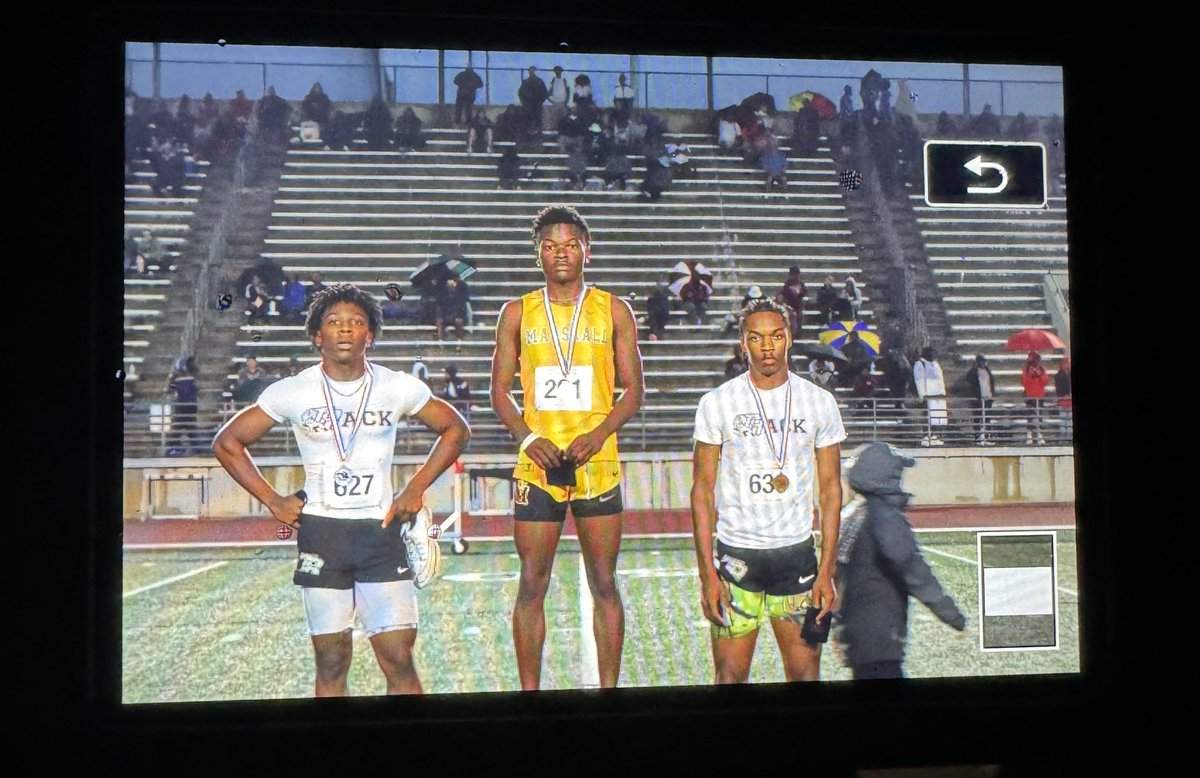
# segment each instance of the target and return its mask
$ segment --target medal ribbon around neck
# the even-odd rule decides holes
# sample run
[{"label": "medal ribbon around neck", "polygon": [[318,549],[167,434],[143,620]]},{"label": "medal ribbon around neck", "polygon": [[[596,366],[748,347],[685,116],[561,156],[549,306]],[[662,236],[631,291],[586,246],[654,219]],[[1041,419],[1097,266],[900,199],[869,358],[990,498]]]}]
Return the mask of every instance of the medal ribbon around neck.
[{"label": "medal ribbon around neck", "polygon": [[355,415],[355,420],[348,438],[343,439],[338,419],[333,402],[333,393],[329,378],[322,365],[321,372],[323,380],[323,391],[327,410],[333,427],[334,439],[340,461],[344,463],[349,459],[355,446],[356,438],[363,421],[363,411],[366,406],[373,387],[373,372],[370,365],[366,363],[365,391],[362,392],[362,397]]},{"label": "medal ribbon around neck", "polygon": [[786,410],[783,421],[783,427],[781,435],[781,445],[778,453],[776,449],[773,436],[770,431],[769,424],[761,397],[757,388],[747,372],[746,377],[764,426],[764,432],[774,458],[782,474],[782,472],[787,453],[788,441],[790,436],[792,408],[792,390],[790,376],[786,383],[787,387],[786,398]]},{"label": "medal ribbon around neck", "polygon": [[587,283],[583,283],[581,289],[580,296],[575,306],[570,326],[570,335],[567,352],[565,358],[559,340],[559,332],[552,311],[547,287],[543,287],[542,292],[544,307],[552,337],[552,343],[555,349],[559,366],[563,376],[568,377],[572,366],[573,353],[576,342],[576,332],[584,301],[588,291]]}]

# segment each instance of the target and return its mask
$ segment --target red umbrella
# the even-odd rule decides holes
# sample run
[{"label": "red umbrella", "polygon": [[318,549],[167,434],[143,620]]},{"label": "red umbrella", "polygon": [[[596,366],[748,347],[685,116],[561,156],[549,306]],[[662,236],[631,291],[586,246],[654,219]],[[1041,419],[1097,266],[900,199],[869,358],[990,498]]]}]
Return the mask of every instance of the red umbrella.
[{"label": "red umbrella", "polygon": [[1066,344],[1051,331],[1044,329],[1026,329],[1015,333],[1007,339],[1005,349],[1009,351],[1035,351],[1049,349],[1066,349]]}]

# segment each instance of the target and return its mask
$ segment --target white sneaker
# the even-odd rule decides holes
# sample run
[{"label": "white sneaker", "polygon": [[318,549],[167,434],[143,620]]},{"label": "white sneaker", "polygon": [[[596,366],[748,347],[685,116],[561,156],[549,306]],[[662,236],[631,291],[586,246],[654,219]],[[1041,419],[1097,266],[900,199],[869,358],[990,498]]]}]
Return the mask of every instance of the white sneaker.
[{"label": "white sneaker", "polygon": [[404,526],[402,533],[406,551],[407,563],[413,572],[413,581],[416,588],[422,589],[433,583],[441,573],[441,553],[436,537],[441,534],[440,527],[434,527],[432,521],[432,512],[424,506],[416,515],[411,523]]}]

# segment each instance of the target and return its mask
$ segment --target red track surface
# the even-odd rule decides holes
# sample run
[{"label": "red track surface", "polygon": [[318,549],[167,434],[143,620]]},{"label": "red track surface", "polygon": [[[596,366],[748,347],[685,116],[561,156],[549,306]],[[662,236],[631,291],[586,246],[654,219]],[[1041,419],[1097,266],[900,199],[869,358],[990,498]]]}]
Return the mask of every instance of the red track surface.
[{"label": "red track surface", "polygon": [[[1033,504],[981,506],[924,506],[911,508],[908,515],[917,529],[967,529],[1056,526],[1075,526],[1075,515],[1073,503],[1039,503]],[[124,544],[263,542],[276,541],[277,522],[268,518],[240,518],[236,519],[185,519],[129,520],[124,523]],[[624,516],[624,534],[691,533],[690,512],[679,511],[627,511]],[[466,516],[462,532],[466,538],[493,537],[512,537],[512,516],[478,517]],[[575,523],[569,517],[563,532],[567,535],[575,535]]]}]

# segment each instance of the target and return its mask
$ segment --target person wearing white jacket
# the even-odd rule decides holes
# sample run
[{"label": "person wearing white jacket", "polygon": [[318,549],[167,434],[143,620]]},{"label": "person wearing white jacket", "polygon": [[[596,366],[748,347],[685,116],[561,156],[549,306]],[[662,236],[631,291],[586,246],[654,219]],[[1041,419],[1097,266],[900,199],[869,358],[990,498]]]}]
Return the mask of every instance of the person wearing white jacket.
[{"label": "person wearing white jacket", "polygon": [[942,370],[936,359],[936,353],[932,347],[926,347],[921,353],[921,359],[916,362],[913,368],[914,380],[919,398],[925,399],[927,410],[927,431],[921,442],[921,446],[944,446],[944,442],[934,431],[936,427],[943,427],[947,425],[947,407],[945,383]]}]

